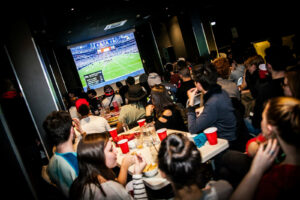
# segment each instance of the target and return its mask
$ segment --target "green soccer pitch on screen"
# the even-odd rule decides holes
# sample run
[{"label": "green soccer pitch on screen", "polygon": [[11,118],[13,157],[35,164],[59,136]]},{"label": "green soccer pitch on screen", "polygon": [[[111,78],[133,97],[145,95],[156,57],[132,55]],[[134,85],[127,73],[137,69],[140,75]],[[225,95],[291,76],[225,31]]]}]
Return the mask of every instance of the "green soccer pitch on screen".
[{"label": "green soccer pitch on screen", "polygon": [[73,57],[79,76],[84,89],[86,91],[88,86],[92,89],[96,89],[125,79],[129,76],[137,76],[141,74],[145,73],[143,66],[134,35],[133,30],[124,33],[116,34],[101,39],[101,38],[85,43],[77,45],[73,45],[69,48]]}]

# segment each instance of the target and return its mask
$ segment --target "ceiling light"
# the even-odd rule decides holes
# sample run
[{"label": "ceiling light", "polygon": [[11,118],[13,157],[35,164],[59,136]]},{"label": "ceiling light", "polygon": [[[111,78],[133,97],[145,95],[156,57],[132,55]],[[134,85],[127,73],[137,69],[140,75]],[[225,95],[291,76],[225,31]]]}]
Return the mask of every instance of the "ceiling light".
[{"label": "ceiling light", "polygon": [[105,30],[107,30],[119,27],[124,25],[127,21],[128,20],[125,20],[117,22],[107,25],[106,26],[104,29]]}]

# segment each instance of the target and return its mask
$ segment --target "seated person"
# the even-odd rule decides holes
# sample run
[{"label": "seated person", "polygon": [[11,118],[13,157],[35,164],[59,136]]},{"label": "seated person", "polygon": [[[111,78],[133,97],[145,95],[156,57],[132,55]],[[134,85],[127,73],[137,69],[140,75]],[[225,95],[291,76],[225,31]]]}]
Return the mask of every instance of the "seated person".
[{"label": "seated person", "polygon": [[288,96],[293,97],[300,99],[300,78],[299,80],[300,74],[300,64],[288,67],[285,73],[284,81],[282,87],[283,85],[283,88],[284,96]]},{"label": "seated person", "polygon": [[[222,90],[221,86],[217,84],[217,75],[215,67],[211,64],[207,65],[208,64],[202,65],[203,64],[194,66],[193,70],[194,80],[196,83],[196,88],[193,88],[188,91],[189,105],[187,114],[188,118],[188,129],[191,134],[198,134],[207,128],[214,126],[218,128],[218,137],[225,139],[229,141],[230,146],[233,146],[236,139],[237,139],[236,132],[236,119],[233,106],[231,100],[226,92]],[[194,105],[194,98],[198,90],[204,94],[203,98],[204,102],[204,108],[200,116],[197,118]]]},{"label": "seated person", "polygon": [[[277,97],[269,100],[263,112],[261,126],[263,134],[264,133],[272,134],[274,139],[269,139],[267,145],[260,145],[251,165],[250,169],[231,197],[232,200],[239,199],[293,199],[299,195],[298,193],[300,181],[300,164],[299,160],[300,142],[300,101],[297,99],[289,97]],[[286,156],[284,160],[278,164],[273,164],[281,147]]]},{"label": "seated person", "polygon": [[105,109],[105,107],[110,107],[112,111],[113,108],[114,110],[113,104],[112,102],[116,101],[120,105],[124,104],[123,103],[122,97],[118,94],[115,94],[114,90],[110,85],[106,85],[105,87],[104,85],[104,91],[105,97],[102,102],[102,105]]},{"label": "seated person", "polygon": [[228,59],[226,58],[220,58],[222,57],[218,58],[213,61],[213,65],[215,66],[218,74],[217,83],[223,87],[221,88],[227,92],[230,98],[238,98],[236,99],[240,100],[240,92],[236,84],[228,79],[230,74],[230,64]]},{"label": "seated person", "polygon": [[147,93],[147,95],[150,95],[151,89],[147,81],[148,80],[148,76],[146,73],[142,74],[139,76],[139,83],[143,89],[144,87]]},{"label": "seated person", "polygon": [[142,178],[142,172],[146,165],[146,163],[143,157],[139,155],[131,156],[133,155],[128,154],[124,157],[120,168],[120,172],[117,178],[112,169],[117,166],[117,151],[110,140],[108,140],[107,132],[105,133],[96,133],[88,135],[79,142],[77,151],[79,167],[79,175],[75,180],[70,189],[70,199],[92,199],[96,200],[101,199],[133,199],[124,187],[127,179],[127,172],[129,167],[134,164],[133,182],[134,198],[137,199],[147,199],[147,196],[144,184]]},{"label": "seated person", "polygon": [[174,129],[176,130],[187,131],[187,127],[185,125],[179,109],[176,104],[174,104],[168,93],[166,89],[163,85],[156,85],[152,88],[151,92],[151,96],[152,104],[148,105],[146,108],[146,119],[148,123],[153,120],[154,117],[156,131],[157,129],[163,128]]},{"label": "seated person", "polygon": [[239,86],[239,83],[238,83],[241,78],[242,81],[244,75],[245,67],[243,63],[244,62],[243,57],[235,53],[232,58],[228,58],[230,63],[231,63],[231,71],[230,73],[229,80],[233,82],[238,86]]},{"label": "seated person", "polygon": [[147,101],[147,94],[142,88],[140,85],[133,85],[129,87],[128,91],[125,95],[127,100],[128,100],[128,104],[123,106],[120,112],[119,119],[118,117],[117,130],[120,134],[123,130],[123,126],[122,126],[124,123],[128,125],[130,129],[134,124],[138,125],[137,122],[140,118],[141,119],[145,117],[145,108]]},{"label": "seated person", "polygon": [[124,105],[126,101],[125,100],[125,93],[127,92],[128,88],[129,87],[125,87],[119,80],[117,83],[116,81],[116,85],[118,88],[119,89],[118,94],[121,95],[123,103],[122,105]]},{"label": "seated person", "polygon": [[187,99],[188,99],[187,95],[187,91],[190,89],[195,87],[194,81],[193,81],[191,77],[189,68],[187,67],[184,68],[179,71],[179,74],[182,81],[181,84],[180,88],[178,88],[176,95],[177,99],[177,103],[182,103],[180,104],[184,107],[186,107]]},{"label": "seated person", "polygon": [[201,157],[200,153],[195,144],[186,137],[179,133],[175,133],[168,136],[162,141],[158,154],[158,164],[161,175],[163,177],[170,181],[173,189],[175,192],[175,199],[216,199],[223,200],[228,199],[232,192],[232,188],[230,184],[225,180],[213,181],[208,182],[205,189],[206,180],[202,166],[204,165],[201,161]]},{"label": "seated person", "polygon": [[80,114],[78,113],[76,108],[75,103],[77,100],[76,96],[75,98],[74,96],[70,101],[70,108],[68,110],[70,114],[72,119],[74,118],[78,119],[80,118]]},{"label": "seated person", "polygon": [[99,116],[95,116],[90,112],[89,103],[84,99],[78,99],[76,102],[76,107],[78,112],[81,116],[80,119],[80,123],[81,127],[87,134],[101,132],[108,131],[110,128],[110,126],[105,118]]},{"label": "seated person", "polygon": [[100,102],[96,96],[97,94],[95,90],[93,89],[89,89],[87,92],[88,100],[90,107],[90,109],[94,115],[98,110],[98,106],[99,107],[101,103]]},{"label": "seated person", "polygon": [[[72,120],[69,113],[65,111],[55,111],[49,114],[43,123],[43,127],[47,135],[47,137],[55,148],[55,151],[49,162],[47,169],[47,172],[52,183],[67,197],[68,197],[71,185],[79,173],[77,159],[77,155],[76,151],[73,147],[75,140],[76,135],[73,127]],[[84,134],[82,130],[78,127],[79,123],[75,123],[81,133]]]},{"label": "seated person", "polygon": [[150,88],[154,87],[156,85],[160,84],[164,86],[165,86],[165,87],[171,98],[173,102],[176,102],[176,97],[177,89],[176,85],[168,82],[162,82],[161,78],[157,73],[153,72],[149,74],[148,79],[147,81]]}]

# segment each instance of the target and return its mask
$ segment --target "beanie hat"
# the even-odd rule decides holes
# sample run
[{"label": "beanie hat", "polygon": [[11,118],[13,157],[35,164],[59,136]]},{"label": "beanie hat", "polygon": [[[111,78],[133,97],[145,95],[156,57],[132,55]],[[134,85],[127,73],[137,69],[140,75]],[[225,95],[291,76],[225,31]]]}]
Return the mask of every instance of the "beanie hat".
[{"label": "beanie hat", "polygon": [[161,84],[161,80],[160,76],[156,73],[150,73],[148,77],[148,85],[151,87],[155,86],[153,85]]}]

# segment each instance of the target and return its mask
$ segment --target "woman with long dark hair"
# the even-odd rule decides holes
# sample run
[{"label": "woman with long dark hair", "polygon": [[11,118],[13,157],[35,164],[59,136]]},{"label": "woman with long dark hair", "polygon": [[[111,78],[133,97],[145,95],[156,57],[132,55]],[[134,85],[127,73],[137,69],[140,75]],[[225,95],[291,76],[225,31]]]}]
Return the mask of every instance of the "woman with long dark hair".
[{"label": "woman with long dark hair", "polygon": [[70,190],[70,199],[133,199],[124,187],[126,183],[128,167],[135,162],[134,168],[133,183],[135,198],[147,199],[147,197],[142,178],[142,172],[146,165],[145,159],[139,155],[133,156],[129,155],[124,158],[120,168],[120,172],[117,178],[112,169],[117,166],[117,153],[115,148],[110,140],[108,140],[108,135],[105,131],[104,133],[98,133],[87,135],[79,142],[77,150],[77,156],[79,168],[79,174],[73,183]]},{"label": "woman with long dark hair", "polygon": [[188,129],[185,125],[180,111],[176,104],[174,104],[164,85],[158,84],[160,85],[155,85],[151,90],[151,98],[152,104],[148,105],[146,108],[146,118],[147,122],[149,122],[153,120],[155,121],[155,127],[156,129],[165,128],[185,131]]}]

